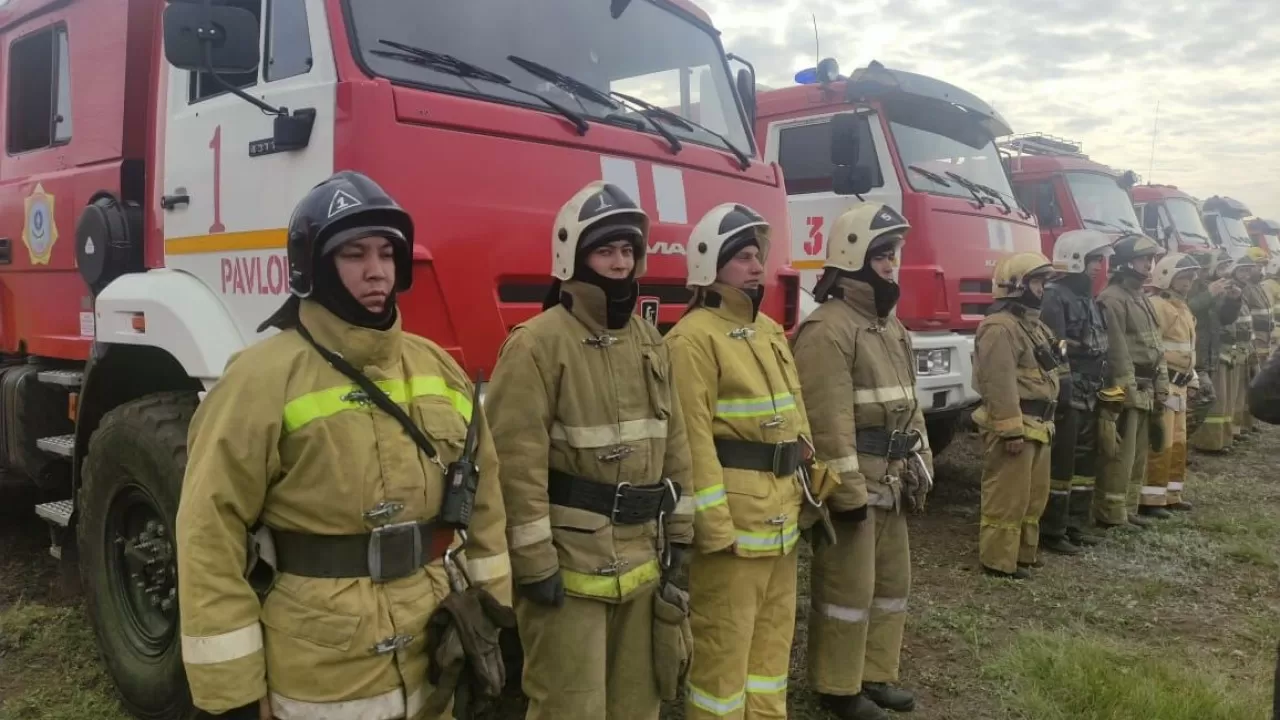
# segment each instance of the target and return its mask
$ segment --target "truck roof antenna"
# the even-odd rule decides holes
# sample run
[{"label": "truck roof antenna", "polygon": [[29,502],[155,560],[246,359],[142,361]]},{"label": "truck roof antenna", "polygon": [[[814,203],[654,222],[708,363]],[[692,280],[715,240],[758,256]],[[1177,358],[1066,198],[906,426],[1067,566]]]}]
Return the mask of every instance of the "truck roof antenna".
[{"label": "truck roof antenna", "polygon": [[816,20],[816,14],[811,11],[811,18],[812,20],[815,38],[815,68],[821,63],[821,58],[819,36]]}]

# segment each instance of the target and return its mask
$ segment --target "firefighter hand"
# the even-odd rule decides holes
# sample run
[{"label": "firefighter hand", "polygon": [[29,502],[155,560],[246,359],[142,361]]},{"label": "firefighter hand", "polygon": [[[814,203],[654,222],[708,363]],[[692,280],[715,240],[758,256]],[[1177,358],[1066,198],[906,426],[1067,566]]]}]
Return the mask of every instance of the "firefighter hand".
[{"label": "firefighter hand", "polygon": [[672,572],[677,572],[682,568],[689,551],[689,546],[672,543],[669,546],[669,570]]},{"label": "firefighter hand", "polygon": [[1014,456],[1018,455],[1024,450],[1024,439],[1019,437],[1005,440],[1005,450],[1007,454]]},{"label": "firefighter hand", "polygon": [[548,607],[561,607],[564,602],[565,592],[561,575],[558,569],[553,575],[543,580],[527,584],[521,585],[520,590],[525,597],[534,602]]},{"label": "firefighter hand", "polygon": [[1234,299],[1242,296],[1243,288],[1237,283],[1232,282],[1229,286],[1227,292],[1228,296]]},{"label": "firefighter hand", "polygon": [[1230,280],[1225,278],[1221,278],[1209,284],[1208,289],[1211,295],[1215,297],[1219,296],[1227,290]]},{"label": "firefighter hand", "polygon": [[273,720],[274,716],[271,708],[270,701],[268,696],[264,696],[259,702],[259,720]]}]

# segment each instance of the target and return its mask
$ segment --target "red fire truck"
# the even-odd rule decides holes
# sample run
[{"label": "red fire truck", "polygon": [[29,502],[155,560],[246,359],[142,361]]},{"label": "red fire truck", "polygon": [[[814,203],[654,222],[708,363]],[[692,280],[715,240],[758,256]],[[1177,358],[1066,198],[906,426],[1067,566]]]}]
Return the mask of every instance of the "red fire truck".
[{"label": "red fire truck", "polygon": [[748,203],[775,224],[778,250],[770,256],[765,311],[789,326],[796,322],[798,277],[787,271],[787,202],[777,167],[760,161],[739,91],[755,92],[746,70],[735,80],[708,16],[686,0],[540,0],[536,3],[304,0],[0,0],[0,75],[5,78],[0,128],[8,152],[0,156],[0,398],[2,471],[36,486],[50,501],[35,508],[53,532],[51,553],[79,569],[99,646],[127,708],[141,718],[180,718],[190,710],[177,639],[172,527],[185,461],[186,428],[201,395],[215,382],[230,355],[263,337],[255,329],[288,293],[284,229],[296,199],[337,169],[358,169],[379,180],[416,218],[415,290],[402,300],[406,329],[437,340],[471,370],[490,369],[508,329],[537,312],[548,285],[550,231],[557,208],[585,183],[602,178],[620,185],[646,208],[654,221],[641,310],[662,329],[675,322],[686,303],[684,246],[693,223],[717,203]]},{"label": "red fire truck", "polygon": [[1143,229],[1147,235],[1164,243],[1169,252],[1203,252],[1212,247],[1214,243],[1201,218],[1199,204],[1195,198],[1171,185],[1146,184],[1133,186],[1129,193],[1136,213],[1141,220]]},{"label": "red fire truck", "polygon": [[1201,218],[1210,236],[1215,244],[1228,250],[1232,257],[1241,258],[1249,248],[1254,247],[1254,241],[1244,221],[1253,215],[1248,207],[1234,198],[1214,195],[1201,203]]},{"label": "red fire truck", "polygon": [[888,204],[904,214],[913,227],[901,258],[900,280],[906,289],[896,313],[911,332],[916,354],[917,398],[925,412],[935,453],[947,445],[964,410],[978,400],[971,386],[973,334],[992,300],[992,273],[998,258],[1013,252],[1038,250],[1039,238],[1033,216],[1018,206],[994,141],[1011,132],[1005,120],[987,103],[958,87],[924,75],[887,68],[875,61],[845,79],[831,58],[797,75],[797,86],[759,93],[756,133],[767,158],[783,168],[791,215],[792,267],[801,271],[802,285],[810,290],[821,272],[828,229],[838,216],[860,201]]},{"label": "red fire truck", "polygon": [[1092,160],[1082,152],[1079,143],[1039,133],[1012,136],[1002,141],[999,146],[1007,152],[1005,160],[1013,178],[1014,191],[1022,206],[1034,213],[1040,228],[1042,253],[1051,258],[1057,237],[1064,232],[1080,229],[1093,229],[1118,237],[1125,232],[1142,232],[1127,192],[1137,179],[1132,171],[1120,172]]}]

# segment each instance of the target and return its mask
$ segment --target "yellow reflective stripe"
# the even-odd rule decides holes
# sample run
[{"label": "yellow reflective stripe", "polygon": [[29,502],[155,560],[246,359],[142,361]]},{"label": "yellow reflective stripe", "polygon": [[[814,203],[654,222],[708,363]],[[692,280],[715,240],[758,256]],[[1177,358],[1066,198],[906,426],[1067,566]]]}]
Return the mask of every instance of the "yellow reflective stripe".
[{"label": "yellow reflective stripe", "polygon": [[727,497],[725,488],[723,484],[719,484],[697,491],[695,494],[696,512],[701,512],[727,503]]},{"label": "yellow reflective stripe", "polygon": [[209,665],[229,662],[255,654],[263,649],[263,636],[260,623],[256,622],[236,630],[212,636],[201,637],[185,635],[181,635],[182,660],[191,665]]},{"label": "yellow reflective stripe", "polygon": [[777,676],[768,676],[748,675],[746,686],[746,692],[753,694],[775,694],[787,690],[787,675]]},{"label": "yellow reflective stripe", "polygon": [[553,424],[550,433],[550,439],[565,441],[572,447],[577,449],[606,447],[627,443],[653,439],[665,439],[668,435],[668,420],[649,418],[595,426],[568,426],[558,423]]},{"label": "yellow reflective stripe", "polygon": [[850,455],[844,457],[828,460],[824,462],[831,471],[841,474],[858,472],[860,468],[858,459],[856,455]]},{"label": "yellow reflective stripe", "polygon": [[690,701],[695,707],[718,716],[726,716],[743,708],[745,699],[745,691],[740,691],[728,697],[718,697],[704,691],[689,683],[687,689]]},{"label": "yellow reflective stripe", "polygon": [[646,584],[656,581],[659,576],[659,567],[656,559],[647,562],[631,570],[615,575],[588,574],[562,569],[561,573],[566,591],[582,596],[606,599],[619,599],[630,594]]},{"label": "yellow reflective stripe", "polygon": [[1000,520],[986,517],[982,517],[980,521],[980,526],[985,527],[990,527],[998,529],[1016,532],[1021,532],[1022,528],[1021,523]]},{"label": "yellow reflective stripe", "polygon": [[[343,412],[367,407],[363,393],[356,385],[350,384],[307,393],[286,403],[283,415],[285,432],[293,432],[311,422]],[[452,388],[440,376],[414,376],[407,381],[400,379],[375,381],[376,386],[384,392],[397,404],[406,404],[412,399],[425,396],[435,396],[445,398],[468,422],[472,414],[472,403],[467,395]]]},{"label": "yellow reflective stripe", "polygon": [[781,550],[785,554],[797,543],[799,536],[799,529],[797,524],[792,523],[784,526],[777,531],[767,532],[756,532],[738,531],[736,539],[740,548],[748,552],[772,552]]},{"label": "yellow reflective stripe", "polygon": [[734,399],[724,399],[717,402],[716,416],[720,418],[733,418],[754,417],[772,415],[785,410],[797,408],[794,396],[789,391],[769,396]]}]

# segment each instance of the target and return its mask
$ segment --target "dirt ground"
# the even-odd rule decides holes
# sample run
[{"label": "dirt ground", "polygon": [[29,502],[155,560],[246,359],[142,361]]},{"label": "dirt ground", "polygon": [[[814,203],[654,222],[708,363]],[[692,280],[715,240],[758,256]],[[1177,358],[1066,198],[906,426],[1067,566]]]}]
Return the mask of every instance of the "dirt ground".
[{"label": "dirt ground", "polygon": [[[1242,442],[1227,456],[1194,455],[1188,494],[1197,510],[1146,530],[1115,530],[1106,543],[1075,559],[1050,556],[1031,582],[1019,583],[982,577],[976,567],[979,467],[975,437],[961,436],[939,461],[938,484],[926,515],[911,518],[914,582],[901,682],[919,694],[916,720],[1044,720],[1137,718],[1239,720],[1266,718],[1280,625],[1280,429],[1268,428]],[[78,600],[46,552],[47,534],[26,502],[7,498],[0,508],[0,720],[125,720],[103,672]],[[808,606],[804,567],[789,702],[790,718],[826,718],[804,686],[804,629]],[[522,717],[515,699],[490,718],[506,720]],[[663,718],[681,718],[673,708]]]}]

